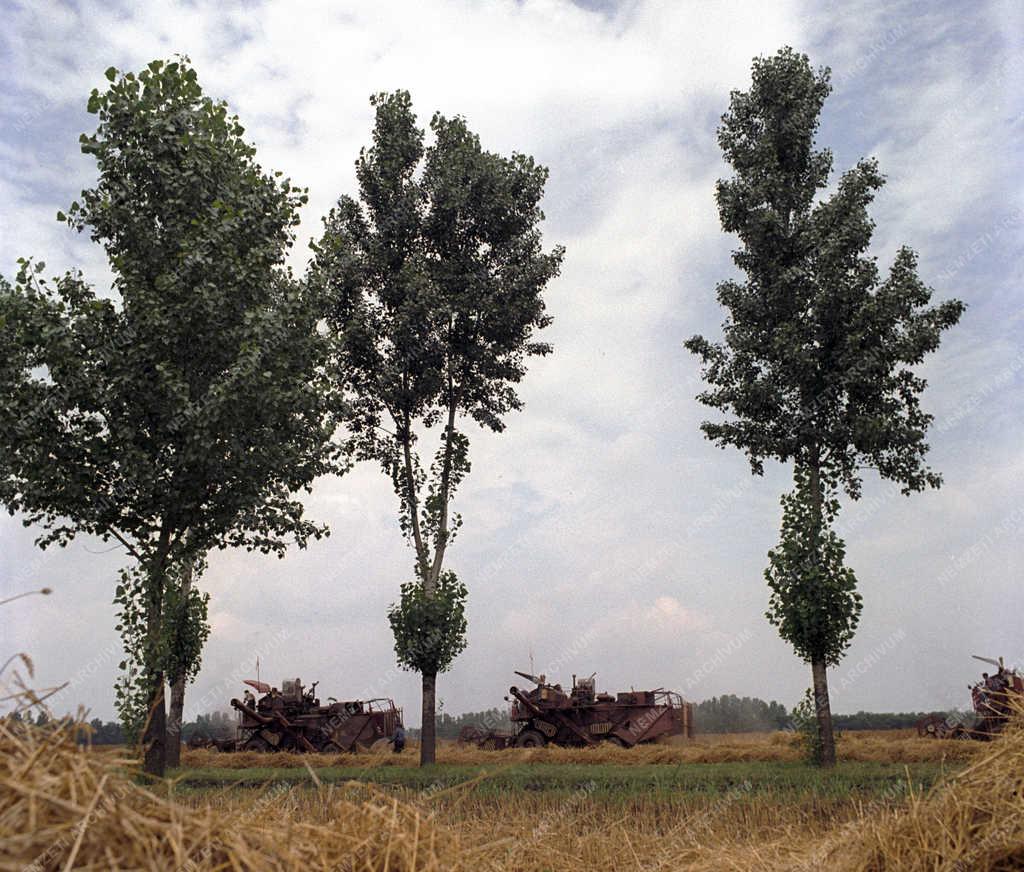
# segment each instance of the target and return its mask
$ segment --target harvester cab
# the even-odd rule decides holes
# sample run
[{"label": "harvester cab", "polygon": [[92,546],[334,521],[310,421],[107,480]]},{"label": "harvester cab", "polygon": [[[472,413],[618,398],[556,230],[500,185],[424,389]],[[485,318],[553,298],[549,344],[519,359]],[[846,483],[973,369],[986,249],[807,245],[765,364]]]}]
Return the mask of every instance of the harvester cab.
[{"label": "harvester cab", "polygon": [[281,694],[284,699],[286,704],[295,705],[301,705],[303,701],[303,690],[301,681],[298,677],[294,679],[285,679],[282,683],[282,687]]},{"label": "harvester cab", "polygon": [[595,687],[595,679],[596,673],[592,673],[589,677],[584,678],[573,675],[573,683],[572,698],[581,702],[593,702],[596,696]]}]

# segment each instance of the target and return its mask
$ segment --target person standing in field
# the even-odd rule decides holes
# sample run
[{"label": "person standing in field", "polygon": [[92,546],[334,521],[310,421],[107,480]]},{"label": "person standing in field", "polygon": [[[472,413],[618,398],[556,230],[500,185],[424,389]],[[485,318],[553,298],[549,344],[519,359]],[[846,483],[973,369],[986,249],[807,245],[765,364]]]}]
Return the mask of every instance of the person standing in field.
[{"label": "person standing in field", "polygon": [[404,729],[401,723],[397,724],[393,737],[388,742],[393,745],[393,752],[397,754],[402,752],[404,750],[406,738]]}]

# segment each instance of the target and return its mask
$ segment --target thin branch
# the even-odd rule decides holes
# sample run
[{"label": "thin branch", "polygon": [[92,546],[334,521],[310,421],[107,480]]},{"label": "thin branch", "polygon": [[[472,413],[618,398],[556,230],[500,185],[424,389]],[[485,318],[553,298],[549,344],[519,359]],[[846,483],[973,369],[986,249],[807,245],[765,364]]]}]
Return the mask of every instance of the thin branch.
[{"label": "thin branch", "polygon": [[133,547],[121,533],[112,527],[106,531],[121,543],[131,555],[141,562],[142,558],[138,551]]},{"label": "thin branch", "polygon": [[457,403],[450,374],[448,383],[449,391],[448,419],[445,434],[445,442],[444,457],[442,467],[440,496],[441,503],[435,548],[435,554],[430,576],[435,582],[439,576],[446,548],[448,536],[448,509],[450,497],[450,482],[455,413]]}]

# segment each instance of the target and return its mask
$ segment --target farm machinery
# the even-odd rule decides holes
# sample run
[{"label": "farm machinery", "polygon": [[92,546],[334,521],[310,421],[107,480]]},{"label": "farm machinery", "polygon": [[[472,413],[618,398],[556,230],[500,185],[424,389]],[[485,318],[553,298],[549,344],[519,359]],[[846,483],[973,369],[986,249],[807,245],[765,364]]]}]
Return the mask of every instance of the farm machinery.
[{"label": "farm machinery", "polygon": [[531,689],[522,690],[515,686],[510,687],[510,718],[513,724],[512,735],[466,727],[459,739],[462,743],[471,742],[482,748],[539,747],[549,744],[565,746],[592,746],[604,741],[627,747],[675,735],[692,736],[692,707],[677,693],[663,689],[621,692],[615,695],[596,692],[594,676],[576,678],[574,674],[572,689],[567,694],[559,684],[548,684],[545,675],[536,676],[516,671],[521,676],[536,685]]},{"label": "farm machinery", "polygon": [[245,683],[262,695],[257,699],[248,689],[242,700],[232,699],[229,704],[240,713],[236,740],[219,741],[199,739],[195,744],[199,746],[215,747],[221,750],[321,752],[354,752],[384,745],[402,722],[402,710],[387,698],[338,702],[332,698],[323,706],[315,694],[317,681],[306,690],[298,678],[282,681],[281,691],[262,682],[247,679]]},{"label": "farm machinery", "polygon": [[973,726],[965,726],[961,717],[938,714],[929,715],[919,720],[916,725],[919,736],[935,738],[990,740],[1000,733],[1009,719],[1016,703],[1017,708],[1024,706],[1024,677],[1013,668],[1007,669],[1002,660],[972,655],[976,659],[997,666],[997,672],[993,674],[983,673],[982,680],[969,687],[975,716]]}]

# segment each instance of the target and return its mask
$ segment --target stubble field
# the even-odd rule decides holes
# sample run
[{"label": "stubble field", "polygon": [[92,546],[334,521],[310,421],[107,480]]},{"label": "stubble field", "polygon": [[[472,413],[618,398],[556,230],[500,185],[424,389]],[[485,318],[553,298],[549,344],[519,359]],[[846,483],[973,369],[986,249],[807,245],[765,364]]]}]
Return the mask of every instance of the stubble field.
[{"label": "stubble field", "polygon": [[22,868],[50,849],[52,864],[33,868],[62,868],[78,832],[82,833],[73,868],[422,870],[553,870],[598,867],[621,869],[897,869],[1004,870],[1024,866],[1024,733],[1016,729],[998,743],[942,742],[900,733],[848,733],[842,738],[837,769],[827,772],[804,766],[789,734],[705,737],[683,744],[624,749],[611,746],[582,750],[552,748],[496,752],[442,745],[437,766],[420,769],[414,747],[399,755],[268,755],[189,752],[172,780],[149,788],[140,786],[134,761],[111,751],[79,752],[55,738],[3,736],[8,751],[4,784],[21,784],[0,806],[5,846],[14,821],[33,814],[35,838],[24,837],[0,868]]}]

